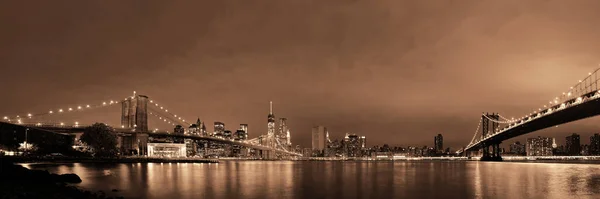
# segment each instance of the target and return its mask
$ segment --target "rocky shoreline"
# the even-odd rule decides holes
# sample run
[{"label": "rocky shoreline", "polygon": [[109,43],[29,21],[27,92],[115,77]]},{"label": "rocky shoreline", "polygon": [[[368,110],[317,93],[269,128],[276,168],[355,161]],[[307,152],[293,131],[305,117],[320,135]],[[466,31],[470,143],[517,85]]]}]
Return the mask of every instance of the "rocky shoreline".
[{"label": "rocky shoreline", "polygon": [[[95,199],[103,199],[114,198],[112,197],[108,197],[103,191],[93,192],[79,189],[73,185],[82,181],[76,174],[64,174],[60,175],[56,174],[52,174],[47,171],[35,170],[28,169],[20,165],[16,165],[12,162],[5,159],[0,159],[0,198],[4,199],[21,198],[47,198],[68,199],[72,198]],[[119,199],[124,197],[115,197]]]},{"label": "rocky shoreline", "polygon": [[0,157],[0,161],[7,161],[15,163],[218,163],[218,160],[206,159],[185,158],[177,159],[158,158],[138,157],[119,157],[109,158],[87,157],[48,157],[14,156],[3,156],[5,157]]}]

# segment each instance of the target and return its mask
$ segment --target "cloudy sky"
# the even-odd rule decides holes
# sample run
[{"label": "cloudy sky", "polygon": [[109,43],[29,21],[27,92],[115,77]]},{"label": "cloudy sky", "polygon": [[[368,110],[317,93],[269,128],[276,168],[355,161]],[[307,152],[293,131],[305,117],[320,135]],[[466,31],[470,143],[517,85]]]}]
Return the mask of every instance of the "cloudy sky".
[{"label": "cloudy sky", "polygon": [[[190,120],[200,119],[210,124],[216,121],[225,122],[228,129],[236,129],[239,123],[249,123],[251,138],[265,132],[269,100],[274,101],[276,117],[288,117],[294,143],[309,147],[311,126],[320,124],[328,127],[332,137],[341,138],[347,131],[368,136],[368,145],[433,145],[433,135],[443,133],[447,147],[464,146],[470,141],[482,112],[498,112],[507,117],[515,117],[531,112],[566,90],[600,64],[600,1],[590,0],[568,1],[556,0],[462,1],[341,0],[183,1],[72,1],[13,1],[0,3],[0,58],[2,94],[0,114],[13,115],[28,112],[45,112],[52,109],[127,97],[135,90],[167,106],[169,110]],[[569,132],[581,133],[586,144],[591,133],[600,131],[597,119],[593,118],[522,136],[518,139],[539,135],[556,137],[562,143]],[[75,117],[80,120],[101,121],[115,124],[119,122],[119,107],[115,107]],[[156,119],[150,122],[151,128],[167,128]]]}]

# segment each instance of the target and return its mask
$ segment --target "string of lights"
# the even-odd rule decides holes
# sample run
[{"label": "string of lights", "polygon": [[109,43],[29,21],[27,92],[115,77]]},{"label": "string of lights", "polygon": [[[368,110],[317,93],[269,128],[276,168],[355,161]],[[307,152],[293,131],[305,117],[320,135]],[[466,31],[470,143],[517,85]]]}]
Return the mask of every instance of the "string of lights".
[{"label": "string of lights", "polygon": [[171,117],[179,121],[180,123],[181,124],[190,125],[190,123],[186,122],[187,121],[180,116],[181,115],[174,114],[168,110],[168,109],[164,107],[159,105],[155,100],[150,100],[151,105],[155,105],[154,106],[150,106],[148,107],[155,108],[156,108],[157,112],[162,112],[163,114],[167,114]]},{"label": "string of lights", "polygon": [[21,124],[23,123],[23,120],[28,119],[36,118],[44,116],[52,115],[56,115],[74,112],[80,112],[84,111],[98,108],[111,106],[119,103],[120,102],[111,100],[109,101],[104,101],[98,104],[92,104],[80,105],[72,107],[52,109],[48,110],[50,111],[39,113],[29,113],[23,114],[22,118],[21,115],[17,115],[13,117],[5,116],[2,119],[8,122],[15,122]]},{"label": "string of lights", "polygon": [[157,118],[161,121],[167,124],[171,125],[176,126],[176,122],[171,120],[170,118],[167,118],[157,114],[153,112],[151,112],[149,110],[148,114],[153,116]]},{"label": "string of lights", "polygon": [[482,120],[479,120],[479,123],[472,139],[473,140],[471,140],[469,145],[471,145],[473,143],[477,136],[480,128],[481,126]]}]

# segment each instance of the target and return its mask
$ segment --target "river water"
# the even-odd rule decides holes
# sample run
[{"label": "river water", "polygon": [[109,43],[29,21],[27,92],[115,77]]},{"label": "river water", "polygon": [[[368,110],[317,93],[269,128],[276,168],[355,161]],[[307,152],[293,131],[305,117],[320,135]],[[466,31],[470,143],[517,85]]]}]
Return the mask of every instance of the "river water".
[{"label": "river water", "polygon": [[154,198],[158,199],[195,198],[242,198],[246,199],[271,198],[394,198],[416,198],[420,199],[433,198],[455,199],[474,198],[547,198],[600,198],[600,164],[536,163],[453,161],[372,162],[358,162],[256,161],[226,161],[218,164],[181,163],[87,164],[82,163],[64,164],[23,164],[32,169],[39,169],[57,173],[77,173],[82,179],[81,188],[93,191],[101,190],[112,194],[111,189],[119,189],[116,194],[128,198]]}]

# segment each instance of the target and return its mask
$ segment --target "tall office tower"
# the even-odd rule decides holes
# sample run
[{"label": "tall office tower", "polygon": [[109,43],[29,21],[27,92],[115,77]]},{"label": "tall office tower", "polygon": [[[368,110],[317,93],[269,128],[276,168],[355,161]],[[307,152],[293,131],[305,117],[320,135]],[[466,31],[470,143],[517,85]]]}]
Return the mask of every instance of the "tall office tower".
[{"label": "tall office tower", "polygon": [[122,111],[121,124],[123,128],[135,129],[135,131],[142,132],[148,132],[147,109],[148,97],[143,95],[135,95],[135,91],[133,96],[128,98],[122,101]]},{"label": "tall office tower", "polygon": [[590,155],[600,155],[600,134],[597,133],[590,137],[590,142],[589,149]]},{"label": "tall office tower", "polygon": [[568,155],[580,155],[581,149],[580,140],[580,136],[577,134],[574,133],[570,136],[566,137],[566,148]]},{"label": "tall office tower", "polygon": [[208,134],[205,123],[204,122],[200,122],[199,130],[199,134],[202,136],[208,136]]},{"label": "tall office tower", "polygon": [[199,134],[199,130],[198,125],[194,123],[195,124],[191,124],[188,129],[187,133],[193,135],[197,135]]},{"label": "tall office tower", "polygon": [[246,138],[248,135],[248,124],[240,124],[240,130],[244,131],[245,133]]},{"label": "tall office tower", "polygon": [[538,136],[537,138],[529,138],[527,139],[526,152],[527,156],[551,156],[553,155],[552,148],[552,138]]},{"label": "tall office tower", "polygon": [[434,137],[434,145],[436,153],[439,153],[443,151],[444,150],[443,147],[443,136],[440,134],[438,134],[438,135]]},{"label": "tall office tower", "polygon": [[327,145],[327,137],[328,133],[326,128],[323,126],[316,126],[312,128],[312,149],[321,151],[324,150]]},{"label": "tall office tower", "polygon": [[279,124],[277,136],[281,139],[282,139],[286,138],[286,134],[288,129],[286,128],[288,128],[286,122],[287,124],[287,119],[285,118],[279,118]]},{"label": "tall office tower", "polygon": [[214,122],[214,131],[212,136],[217,136],[222,137],[225,131],[225,124],[221,122]]},{"label": "tall office tower", "polygon": [[231,131],[229,130],[225,130],[223,134],[223,138],[224,137],[228,139],[232,139],[233,137],[233,135]]},{"label": "tall office tower", "polygon": [[288,129],[287,128],[286,139],[286,143],[289,147],[290,146],[292,145],[291,140],[290,130]]},{"label": "tall office tower", "polygon": [[367,143],[366,136],[360,136],[359,141],[360,147],[364,149],[365,148],[366,148]]},{"label": "tall office tower", "polygon": [[247,139],[247,135],[246,132],[241,129],[240,129],[236,131],[234,135],[234,139],[237,140],[245,140]]},{"label": "tall office tower", "polygon": [[273,113],[273,109],[272,100],[270,103],[270,111],[268,117],[268,122],[267,141],[267,145],[272,147],[273,146],[275,145],[274,141],[275,137],[275,117]]}]

